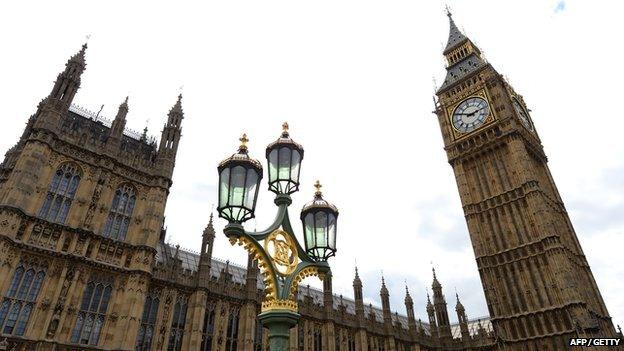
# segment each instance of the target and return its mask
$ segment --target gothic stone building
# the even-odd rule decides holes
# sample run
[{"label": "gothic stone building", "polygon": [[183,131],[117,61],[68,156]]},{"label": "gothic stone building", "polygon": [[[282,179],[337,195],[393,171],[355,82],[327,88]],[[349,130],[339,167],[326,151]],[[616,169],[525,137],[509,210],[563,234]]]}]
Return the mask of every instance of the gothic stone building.
[{"label": "gothic stone building", "polygon": [[446,79],[437,92],[435,111],[438,118],[448,159],[455,175],[493,327],[497,335],[498,342],[510,350],[565,350],[571,337],[616,337],[615,329],[547,164],[547,158],[540,139],[522,97],[482,56],[478,47],[458,29],[449,12],[450,34],[444,53],[448,63]]},{"label": "gothic stone building", "polygon": [[[0,170],[0,350],[178,350],[251,351],[266,349],[266,334],[257,321],[264,284],[252,259],[242,268],[211,257],[215,233],[211,217],[203,233],[200,254],[167,245],[163,228],[165,206],[170,187],[184,114],[180,96],[169,112],[159,144],[125,128],[129,101],[123,101],[112,123],[72,104],[85,67],[85,45],[58,76],[49,96],[42,100],[16,145],[7,152]],[[459,323],[451,324],[442,287],[434,273],[433,298],[426,306],[428,321],[416,320],[412,298],[405,292],[406,316],[391,312],[389,293],[382,279],[380,308],[364,304],[361,281],[356,270],[353,299],[332,295],[332,280],[326,279],[321,290],[301,286],[297,293],[302,320],[291,332],[291,350],[319,351],[324,350],[414,351],[419,350],[493,350],[503,342],[523,342],[536,350],[557,349],[545,346],[563,340],[579,322],[581,332],[604,336],[612,332],[610,321],[545,165],[536,134],[530,128],[495,144],[489,139],[504,136],[506,128],[521,129],[514,119],[503,120],[505,110],[493,105],[498,119],[485,131],[464,139],[451,136],[445,113],[470,88],[483,86],[483,98],[508,102],[509,87],[478,57],[478,50],[451,25],[449,79],[440,90],[438,111],[450,160],[457,175],[492,319],[469,320],[458,298],[455,308]],[[506,169],[508,176],[496,184],[474,183],[485,177],[473,172],[502,173],[501,159],[512,157],[524,168]],[[508,238],[484,230],[483,213],[503,203],[511,205],[487,217],[490,230],[502,231],[503,225],[515,226]],[[528,205],[545,214],[539,219],[525,214]],[[461,110],[472,116],[480,101]],[[558,228],[547,235],[540,235],[540,228]],[[532,256],[524,266],[515,262],[526,255]],[[522,234],[520,228],[529,225],[537,227]],[[482,155],[475,152],[475,148],[484,148]],[[535,192],[545,183],[544,193]],[[519,178],[525,182],[515,187]]]},{"label": "gothic stone building", "polygon": [[[129,107],[127,98],[120,106],[112,122],[72,104],[85,68],[85,46],[67,62],[64,72],[59,74],[50,94],[39,105],[16,145],[8,151],[0,169],[0,348],[23,350],[185,350],[246,351],[266,349],[266,333],[257,321],[264,287],[255,262],[249,260],[247,267],[240,267],[212,258],[212,250],[215,234],[211,217],[202,237],[201,254],[194,253],[165,244],[164,213],[184,117],[180,96],[169,112],[159,144],[125,128]],[[353,299],[333,296],[329,278],[324,283],[324,289],[300,288],[298,295],[302,317],[299,326],[291,331],[292,350],[393,350],[486,349],[494,343],[488,319],[469,321],[458,299],[457,310],[460,323],[451,326],[441,285],[434,279],[433,302],[428,305],[429,322],[416,321],[411,297],[406,293],[407,317],[390,312],[389,291],[383,282],[381,290],[382,308],[364,305],[361,282],[356,272]]]}]

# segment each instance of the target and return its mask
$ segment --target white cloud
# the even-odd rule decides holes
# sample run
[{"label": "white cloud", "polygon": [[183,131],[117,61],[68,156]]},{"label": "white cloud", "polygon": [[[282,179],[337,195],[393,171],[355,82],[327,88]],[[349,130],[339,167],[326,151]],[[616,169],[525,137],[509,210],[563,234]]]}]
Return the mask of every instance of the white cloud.
[{"label": "white cloud", "polygon": [[[339,254],[333,262],[336,293],[352,296],[353,263],[357,258],[368,299],[378,301],[379,273],[383,268],[390,288],[393,307],[403,311],[403,280],[408,280],[419,316],[424,314],[424,287],[431,284],[430,262],[434,260],[451,307],[454,285],[458,288],[470,317],[486,313],[486,309],[452,171],[445,158],[438,124],[432,113],[432,75],[440,83],[444,76],[442,50],[449,29],[442,5],[434,2],[321,0],[313,2],[273,1],[203,2],[110,2],[86,5],[82,2],[12,2],[0,17],[0,34],[4,49],[0,61],[4,118],[0,136],[0,150],[7,150],[17,139],[39,100],[48,94],[54,78],[88,33],[92,34],[87,55],[88,66],[76,102],[94,110],[104,103],[103,115],[112,116],[125,95],[130,94],[129,128],[141,130],[148,118],[151,133],[159,131],[180,85],[184,85],[184,111],[183,136],[167,212],[168,233],[172,241],[197,249],[211,206],[215,202],[216,164],[235,150],[238,136],[245,130],[250,136],[251,154],[261,159],[265,145],[277,138],[282,120],[289,120],[293,138],[304,145],[306,152],[302,173],[303,190],[294,197],[293,216],[312,195],[312,182],[318,178],[323,182],[326,197],[340,208]],[[452,1],[456,22],[479,44],[492,64],[522,93],[533,111],[533,117],[550,159],[550,165],[614,321],[624,321],[621,260],[615,247],[622,247],[621,195],[610,190],[621,183],[622,173],[601,177],[620,165],[624,150],[621,140],[620,84],[624,75],[617,62],[622,53],[619,25],[623,4],[617,1],[567,1],[563,15],[553,16],[557,1],[505,1]],[[274,215],[270,193],[262,191],[259,199],[258,228],[269,223]],[[245,263],[244,253],[218,236],[215,255]],[[593,212],[614,214],[593,220]]]}]

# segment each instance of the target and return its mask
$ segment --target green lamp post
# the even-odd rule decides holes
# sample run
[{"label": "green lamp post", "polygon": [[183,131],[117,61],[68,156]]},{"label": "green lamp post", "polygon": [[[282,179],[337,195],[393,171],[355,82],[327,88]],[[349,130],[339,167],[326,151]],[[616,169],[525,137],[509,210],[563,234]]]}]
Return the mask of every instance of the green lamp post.
[{"label": "green lamp post", "polygon": [[240,138],[241,144],[237,153],[222,161],[218,167],[219,179],[218,210],[219,216],[230,222],[224,227],[224,232],[232,244],[242,245],[257,260],[265,285],[265,296],[258,319],[269,331],[269,346],[271,351],[289,350],[289,329],[297,324],[299,318],[296,291],[301,280],[309,276],[316,276],[322,279],[331,276],[331,271],[326,259],[335,255],[336,249],[336,223],[338,215],[337,208],[323,199],[319,181],[315,184],[316,192],[313,200],[304,206],[300,216],[303,227],[304,247],[301,246],[294,233],[288,213],[288,208],[292,201],[290,195],[299,189],[300,167],[304,151],[302,147],[290,138],[287,123],[284,122],[282,135],[267,147],[266,154],[268,165],[268,180],[269,190],[276,194],[274,202],[278,208],[276,219],[269,227],[262,231],[249,232],[244,229],[242,223],[254,217],[255,208],[262,174],[262,164],[249,156],[246,144],[248,140],[245,134]]}]

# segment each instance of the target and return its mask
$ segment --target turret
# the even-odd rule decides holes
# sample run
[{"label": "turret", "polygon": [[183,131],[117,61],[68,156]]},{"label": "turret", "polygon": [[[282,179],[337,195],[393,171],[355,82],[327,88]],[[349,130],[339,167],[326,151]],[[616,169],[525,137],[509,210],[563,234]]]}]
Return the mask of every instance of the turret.
[{"label": "turret", "polygon": [[410,295],[407,285],[406,286],[406,290],[405,303],[408,320],[408,325],[409,329],[412,333],[416,332],[416,322],[415,317],[414,306],[413,301]]},{"label": "turret", "polygon": [[450,328],[450,323],[447,308],[447,304],[444,296],[442,292],[442,287],[438,280],[434,268],[433,271],[433,281],[432,285],[433,295],[433,301],[435,309],[436,317],[438,328],[439,334],[441,338],[451,338],[452,336]]},{"label": "turret", "polygon": [[424,336],[426,335],[424,325],[423,327],[422,321],[419,317],[418,322],[418,333],[420,336]]},{"label": "turret", "polygon": [[86,67],[85,58],[85,54],[87,46],[85,42],[80,51],[70,58],[66,64],[65,70],[58,75],[51,92],[39,105],[37,116],[36,128],[45,128],[57,133],[63,115],[67,113],[75,95],[80,86],[81,76]]},{"label": "turret", "polygon": [[107,142],[107,150],[114,152],[118,152],[126,123],[126,117],[129,111],[128,104],[128,97],[126,97],[125,101],[119,106],[117,114],[111,125]]},{"label": "turret", "polygon": [[203,232],[202,237],[201,251],[200,256],[198,274],[198,284],[200,287],[207,288],[211,278],[211,268],[212,254],[215,235],[215,231],[213,225],[213,215],[211,212],[209,221],[206,227]]},{"label": "turret", "polygon": [[181,104],[182,95],[180,94],[177,101],[168,114],[168,119],[161,134],[160,144],[158,149],[157,162],[167,177],[171,178],[175,164],[175,161],[182,130],[181,125],[184,115]]},{"label": "turret", "polygon": [[437,326],[435,313],[435,309],[430,299],[429,293],[427,291],[427,304],[426,308],[429,320],[430,330],[431,335],[433,338],[437,338],[438,336]]},{"label": "turret", "polygon": [[456,310],[461,333],[463,341],[464,340],[468,340],[470,339],[470,335],[468,327],[468,321],[464,306],[461,303],[458,294],[456,294],[457,302],[455,310]]},{"label": "turret", "polygon": [[67,63],[64,71],[59,74],[51,92],[48,98],[57,100],[62,102],[68,106],[72,102],[75,95],[80,86],[81,76],[86,67],[85,56],[87,45],[85,42],[80,51],[70,58]]},{"label": "turret", "polygon": [[384,324],[388,325],[392,325],[392,319],[390,307],[389,294],[387,287],[386,287],[384,278],[382,275],[382,285],[380,290],[380,294],[382,305],[382,310],[384,322]]},{"label": "turret", "polygon": [[258,282],[258,277],[259,269],[257,260],[254,259],[252,255],[248,255],[248,258],[246,274],[246,298],[249,300],[255,300],[257,296],[258,288],[257,284]]},{"label": "turret", "polygon": [[359,268],[355,267],[355,276],[353,282],[354,293],[355,305],[355,312],[357,317],[359,321],[363,321],[364,317],[363,297],[362,288],[362,282],[359,276],[358,269]]},{"label": "turret", "polygon": [[323,280],[323,292],[324,310],[326,319],[331,319],[333,310],[333,303],[332,282],[332,278],[331,274],[326,274]]},{"label": "turret", "polygon": [[127,96],[122,104],[119,106],[117,114],[111,126],[110,133],[111,136],[118,136],[120,137],[123,133],[126,123],[126,117],[129,110],[128,105],[128,101],[129,97]]}]

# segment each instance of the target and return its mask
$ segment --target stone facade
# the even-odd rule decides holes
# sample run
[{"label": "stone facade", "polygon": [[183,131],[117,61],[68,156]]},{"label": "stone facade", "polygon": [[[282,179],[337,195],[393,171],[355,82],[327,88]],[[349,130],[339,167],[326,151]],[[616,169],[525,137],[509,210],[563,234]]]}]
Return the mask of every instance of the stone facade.
[{"label": "stone facade", "polygon": [[[198,254],[165,243],[164,214],[184,118],[181,95],[169,112],[159,142],[125,128],[129,99],[122,102],[113,122],[72,105],[85,67],[85,44],[60,73],[49,96],[42,100],[16,145],[8,150],[0,169],[0,350],[152,350],[253,351],[266,350],[267,333],[257,322],[264,287],[255,262],[249,259],[245,268],[213,258],[215,232],[210,216]],[[451,36],[446,54],[449,61],[449,76],[439,91],[436,108],[449,158],[455,172],[491,316],[470,321],[458,295],[455,310],[459,323],[451,325],[445,296],[435,271],[427,308],[428,322],[417,321],[411,293],[405,291],[406,316],[390,311],[390,294],[382,278],[380,293],[382,308],[363,304],[362,284],[356,268],[353,299],[332,294],[332,280],[326,279],[322,290],[299,286],[297,297],[302,317],[297,327],[291,329],[290,350],[330,351],[507,350],[565,350],[565,337],[616,335],[546,164],[546,159],[536,132],[522,126],[512,107],[512,98],[521,99],[493,68],[480,58],[479,50],[451,24]],[[478,91],[489,101],[493,114],[483,127],[463,136],[449,126],[454,105]]]},{"label": "stone facade", "polygon": [[616,337],[616,332],[547,164],[547,159],[539,136],[534,127],[523,99],[492,66],[482,58],[479,48],[458,30],[449,13],[450,29],[448,44],[444,52],[448,64],[446,79],[438,91],[435,109],[439,122],[449,162],[454,171],[493,326],[498,342],[510,350],[565,350],[571,337]]},{"label": "stone facade", "polygon": [[[267,349],[267,333],[257,322],[264,287],[255,262],[250,260],[245,268],[213,258],[214,230],[211,217],[203,234],[200,253],[193,253],[165,243],[164,213],[184,117],[180,96],[169,112],[159,142],[125,128],[129,106],[127,97],[120,107],[112,122],[72,104],[85,68],[85,46],[68,63],[59,75],[49,96],[42,100],[16,145],[7,152],[0,169],[0,346],[11,350],[172,350],[254,351]],[[389,291],[381,284],[382,308],[364,305],[361,282],[356,272],[353,299],[332,295],[330,280],[326,280],[322,290],[301,286],[298,293],[302,318],[297,328],[291,329],[291,350],[326,350],[489,350],[494,343],[488,319],[469,321],[462,307],[457,313],[462,323],[451,326],[440,284],[435,280],[433,288],[435,305],[428,324],[416,320],[411,296],[406,292],[407,317],[390,312]]]}]

